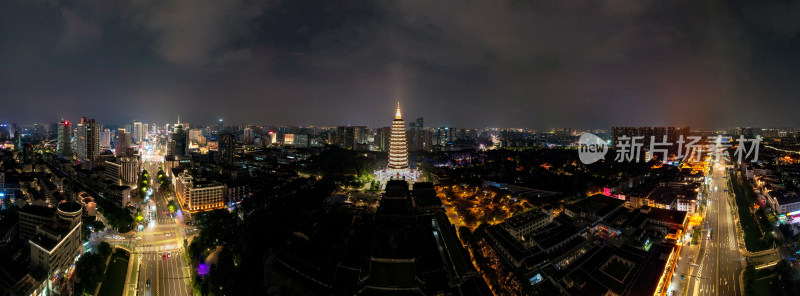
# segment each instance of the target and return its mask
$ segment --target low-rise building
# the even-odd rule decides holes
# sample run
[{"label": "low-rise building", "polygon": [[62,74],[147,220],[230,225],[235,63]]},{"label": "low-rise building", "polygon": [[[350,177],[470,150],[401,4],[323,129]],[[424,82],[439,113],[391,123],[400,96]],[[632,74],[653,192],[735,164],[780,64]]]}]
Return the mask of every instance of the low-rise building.
[{"label": "low-rise building", "polygon": [[800,196],[796,192],[785,190],[772,190],[766,192],[766,200],[770,207],[779,214],[783,214],[792,213],[800,210]]},{"label": "low-rise building", "polygon": [[[486,230],[491,246],[507,262],[516,268],[534,269],[546,264],[552,264],[558,268],[562,268],[568,265],[589,248],[588,240],[584,237],[585,231],[577,228],[572,220],[562,215],[555,218],[550,213],[532,213],[528,212],[512,225],[505,225],[508,221],[488,227]],[[522,221],[529,226],[518,225]],[[549,220],[550,224],[540,225]],[[509,230],[515,231],[513,235]]]}]

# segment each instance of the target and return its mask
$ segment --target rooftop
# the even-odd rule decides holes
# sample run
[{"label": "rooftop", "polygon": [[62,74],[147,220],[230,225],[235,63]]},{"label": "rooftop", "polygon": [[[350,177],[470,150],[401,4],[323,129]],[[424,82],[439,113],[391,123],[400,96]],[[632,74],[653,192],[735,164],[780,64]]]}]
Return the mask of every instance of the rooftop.
[{"label": "rooftop", "polygon": [[33,215],[43,217],[54,217],[56,210],[57,209],[48,207],[35,205],[28,205],[19,210],[20,213],[25,214]]},{"label": "rooftop", "polygon": [[502,224],[507,227],[516,228],[522,227],[530,223],[530,222],[538,220],[546,217],[547,215],[539,211],[531,210],[520,214],[517,214],[505,220]]}]

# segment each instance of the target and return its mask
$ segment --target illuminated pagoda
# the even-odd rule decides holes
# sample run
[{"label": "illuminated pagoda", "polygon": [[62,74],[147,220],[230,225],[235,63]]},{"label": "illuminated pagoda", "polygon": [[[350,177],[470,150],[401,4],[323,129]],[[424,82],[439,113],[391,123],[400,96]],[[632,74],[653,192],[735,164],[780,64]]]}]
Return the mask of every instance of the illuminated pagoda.
[{"label": "illuminated pagoda", "polygon": [[419,179],[420,175],[419,171],[415,170],[409,168],[408,159],[407,141],[406,136],[405,123],[402,118],[399,101],[394,119],[392,122],[389,147],[388,165],[385,169],[376,171],[376,177],[383,185],[389,180],[407,180],[410,184],[415,182]]}]

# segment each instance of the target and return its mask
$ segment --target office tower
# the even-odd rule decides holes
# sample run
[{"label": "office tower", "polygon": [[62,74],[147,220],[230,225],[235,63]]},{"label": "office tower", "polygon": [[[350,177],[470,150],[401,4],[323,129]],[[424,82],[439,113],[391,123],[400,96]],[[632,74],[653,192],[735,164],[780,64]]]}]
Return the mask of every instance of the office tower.
[{"label": "office tower", "polygon": [[142,140],[143,133],[142,128],[143,128],[142,123],[142,122],[135,121],[134,123],[133,121],[133,143],[139,144]]},{"label": "office tower", "polygon": [[218,160],[219,164],[227,166],[233,165],[234,161],[235,147],[235,135],[232,133],[222,133],[219,137],[219,146]]},{"label": "office tower", "polygon": [[408,168],[408,160],[405,125],[404,120],[402,119],[400,107],[398,103],[395,119],[393,120],[390,141],[389,160],[388,167],[389,169],[400,170]]},{"label": "office tower", "polygon": [[111,146],[111,133],[110,129],[103,129],[103,130],[100,134],[100,141],[99,145],[100,147],[100,151],[110,150]]},{"label": "office tower", "polygon": [[146,123],[142,125],[142,141],[146,141],[149,131],[149,124],[146,124]]},{"label": "office tower", "polygon": [[188,155],[188,133],[184,127],[184,125],[179,122],[173,127],[172,133],[171,131],[170,136],[170,140],[175,141],[174,148],[172,152],[172,155],[180,156],[184,156]]},{"label": "office tower", "polygon": [[58,125],[58,134],[57,138],[58,146],[58,154],[62,156],[67,158],[72,157],[73,153],[72,144],[72,125],[67,121],[62,120]]},{"label": "office tower", "polygon": [[99,148],[100,138],[100,125],[93,119],[87,119],[82,116],[78,125],[77,144],[77,150],[78,158],[80,161],[89,163],[91,168],[91,163],[93,163],[100,152]]},{"label": "office tower", "polygon": [[125,129],[119,128],[116,133],[115,144],[115,156],[120,157],[126,154],[127,149],[130,148],[131,141],[130,134],[127,133]]}]

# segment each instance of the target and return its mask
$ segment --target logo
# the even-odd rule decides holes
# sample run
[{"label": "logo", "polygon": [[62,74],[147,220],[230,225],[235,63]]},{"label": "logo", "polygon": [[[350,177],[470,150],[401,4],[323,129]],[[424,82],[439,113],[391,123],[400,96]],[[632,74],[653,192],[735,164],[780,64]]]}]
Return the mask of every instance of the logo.
[{"label": "logo", "polygon": [[608,151],[608,145],[599,137],[593,134],[589,133],[583,133],[580,137],[578,143],[578,150],[579,158],[583,164],[591,164],[605,158],[605,156]]}]

